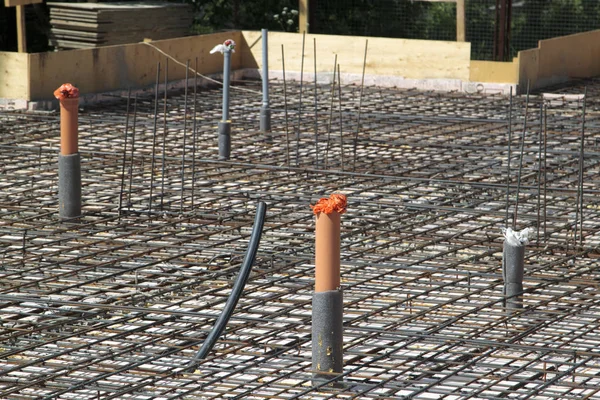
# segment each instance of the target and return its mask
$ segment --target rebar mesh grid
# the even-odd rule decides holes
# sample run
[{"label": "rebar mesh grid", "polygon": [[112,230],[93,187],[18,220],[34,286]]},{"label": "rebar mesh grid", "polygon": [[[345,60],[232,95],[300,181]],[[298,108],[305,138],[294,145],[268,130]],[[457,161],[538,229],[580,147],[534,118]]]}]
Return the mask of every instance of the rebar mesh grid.
[{"label": "rebar mesh grid", "polygon": [[[166,103],[142,96],[82,110],[80,117],[80,151],[82,156],[83,218],[69,222],[59,220],[57,193],[58,115],[52,114],[1,113],[0,248],[0,399],[326,399],[330,398],[425,399],[579,399],[600,397],[600,310],[598,256],[600,220],[598,195],[599,81],[590,81],[559,90],[579,94],[588,89],[581,164],[582,99],[573,96],[543,100],[540,95],[515,97],[510,111],[508,96],[366,88],[359,108],[360,87],[343,86],[340,95],[325,84],[315,88],[306,84],[301,105],[298,84],[289,85],[285,111],[282,85],[273,83],[272,136],[258,131],[259,95],[238,91],[232,98],[232,161],[217,161],[217,128],[220,106],[219,90],[199,89],[196,96],[171,93]],[[342,387],[312,386],[310,329],[314,260],[314,219],[308,204],[335,191],[349,195],[349,208],[342,221],[342,279],[344,294],[344,383]],[[268,203],[267,219],[254,271],[223,338],[193,374],[183,372],[225,303],[249,238],[256,202]],[[526,251],[524,309],[508,313],[502,301],[502,228],[516,220],[516,228],[532,227],[535,233]],[[508,172],[509,125],[511,134],[511,168]]]}]

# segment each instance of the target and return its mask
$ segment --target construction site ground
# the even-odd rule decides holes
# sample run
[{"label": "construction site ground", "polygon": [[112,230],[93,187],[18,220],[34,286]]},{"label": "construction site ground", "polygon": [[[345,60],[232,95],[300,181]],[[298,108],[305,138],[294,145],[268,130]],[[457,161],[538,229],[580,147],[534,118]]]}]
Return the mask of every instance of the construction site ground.
[{"label": "construction site ground", "polygon": [[[422,91],[386,88],[271,81],[272,133],[259,132],[260,82],[236,82],[231,95],[232,145],[230,160],[218,160],[217,125],[221,115],[221,93],[218,87],[173,91],[132,95],[80,110],[79,124],[83,206],[81,218],[66,222],[58,216],[59,113],[55,112],[0,112],[0,399],[573,399],[600,398],[600,248],[600,80],[587,80],[554,89],[569,96],[518,95]],[[348,196],[348,211],[342,217],[342,284],[344,296],[344,369],[342,385],[313,385],[311,368],[311,301],[314,284],[314,216],[309,205],[335,192]],[[184,372],[225,304],[245,253],[258,201],[267,203],[266,221],[253,271],[227,329],[207,358],[199,362],[194,373]],[[530,243],[526,246],[523,309],[507,310],[502,292],[502,231],[504,227],[531,228]]]}]

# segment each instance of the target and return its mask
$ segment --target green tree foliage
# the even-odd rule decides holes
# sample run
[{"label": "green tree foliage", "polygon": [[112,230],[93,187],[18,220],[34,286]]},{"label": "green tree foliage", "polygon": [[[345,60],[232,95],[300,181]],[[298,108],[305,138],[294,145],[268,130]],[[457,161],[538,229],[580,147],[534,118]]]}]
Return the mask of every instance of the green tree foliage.
[{"label": "green tree foliage", "polygon": [[[235,29],[257,29],[266,28],[272,30],[283,30],[281,23],[278,19],[273,18],[275,14],[281,16],[281,11],[285,8],[291,11],[298,8],[298,1],[290,0],[190,0],[185,0],[194,6],[195,20],[193,31],[196,33],[207,33]],[[284,23],[287,29],[287,18]],[[295,22],[297,27],[297,16]]]},{"label": "green tree foliage", "polygon": [[[316,17],[315,26],[311,27],[313,31],[320,33],[334,33],[342,35],[397,37],[413,38],[424,35],[426,30],[426,23],[423,17],[428,3],[396,0],[383,0],[379,1],[365,0],[352,0],[343,2],[335,1],[318,3]],[[398,16],[407,16],[401,18]]]},{"label": "green tree foliage", "polygon": [[596,0],[524,0],[522,6],[514,9],[513,13],[511,54],[515,57],[519,50],[537,47],[539,40],[597,29],[600,29],[600,1]]}]

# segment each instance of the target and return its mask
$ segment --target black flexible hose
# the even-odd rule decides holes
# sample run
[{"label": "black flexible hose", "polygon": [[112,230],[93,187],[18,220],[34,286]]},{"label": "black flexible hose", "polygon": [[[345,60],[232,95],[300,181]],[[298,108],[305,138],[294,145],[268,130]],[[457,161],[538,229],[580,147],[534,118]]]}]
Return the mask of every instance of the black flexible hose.
[{"label": "black flexible hose", "polygon": [[218,318],[206,339],[194,357],[187,366],[185,372],[190,373],[194,371],[198,361],[204,359],[211,350],[225,328],[233,312],[242,293],[251,271],[256,255],[262,234],[266,211],[266,204],[263,202],[259,202],[249,243],[241,268],[230,295],[221,314]]}]

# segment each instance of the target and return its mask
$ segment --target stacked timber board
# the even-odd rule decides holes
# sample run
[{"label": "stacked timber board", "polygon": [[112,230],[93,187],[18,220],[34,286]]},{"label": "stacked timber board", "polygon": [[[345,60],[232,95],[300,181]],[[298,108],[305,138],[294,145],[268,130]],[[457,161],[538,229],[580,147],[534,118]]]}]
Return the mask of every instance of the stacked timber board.
[{"label": "stacked timber board", "polygon": [[49,2],[50,14],[50,21],[52,28],[51,44],[58,49],[75,49],[140,42],[146,38],[150,38],[154,40],[186,36],[193,21],[192,9],[189,5],[178,3],[152,2],[81,3]]}]

